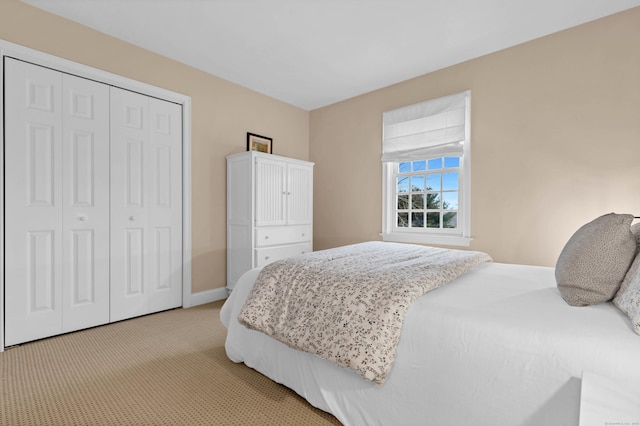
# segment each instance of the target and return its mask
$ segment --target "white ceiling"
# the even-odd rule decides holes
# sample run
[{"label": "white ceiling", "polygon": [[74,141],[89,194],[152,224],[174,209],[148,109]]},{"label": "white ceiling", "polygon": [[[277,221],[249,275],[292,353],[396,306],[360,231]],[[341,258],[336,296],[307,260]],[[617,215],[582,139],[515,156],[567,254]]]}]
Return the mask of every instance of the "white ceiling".
[{"label": "white ceiling", "polygon": [[307,110],[311,110],[583,23],[640,5],[639,0],[22,0],[27,3],[264,94]]}]

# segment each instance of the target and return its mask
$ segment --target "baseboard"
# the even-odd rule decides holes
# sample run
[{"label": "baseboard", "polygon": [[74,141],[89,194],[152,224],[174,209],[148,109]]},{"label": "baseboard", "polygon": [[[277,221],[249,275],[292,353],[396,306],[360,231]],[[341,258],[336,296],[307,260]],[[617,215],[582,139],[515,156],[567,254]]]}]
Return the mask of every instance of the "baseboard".
[{"label": "baseboard", "polygon": [[191,306],[196,306],[220,300],[228,298],[228,290],[224,287],[220,288],[194,293],[192,293],[191,298]]}]

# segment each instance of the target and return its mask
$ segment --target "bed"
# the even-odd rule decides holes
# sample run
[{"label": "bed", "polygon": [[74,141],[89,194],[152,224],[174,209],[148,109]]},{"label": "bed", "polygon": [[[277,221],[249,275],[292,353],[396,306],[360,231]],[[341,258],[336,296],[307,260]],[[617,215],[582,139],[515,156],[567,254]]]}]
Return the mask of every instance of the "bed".
[{"label": "bed", "polygon": [[390,373],[382,385],[368,380],[352,370],[335,364],[317,355],[295,349],[261,332],[247,328],[238,322],[238,317],[262,269],[252,269],[241,277],[221,311],[221,320],[227,328],[226,352],[231,361],[241,362],[295,391],[314,406],[331,413],[345,425],[568,425],[579,425],[582,377],[584,373],[605,377],[640,396],[640,336],[635,333],[628,316],[610,302],[578,307],[568,305],[559,292],[554,268],[486,262],[482,262],[464,274],[416,299],[406,310],[395,359]]}]

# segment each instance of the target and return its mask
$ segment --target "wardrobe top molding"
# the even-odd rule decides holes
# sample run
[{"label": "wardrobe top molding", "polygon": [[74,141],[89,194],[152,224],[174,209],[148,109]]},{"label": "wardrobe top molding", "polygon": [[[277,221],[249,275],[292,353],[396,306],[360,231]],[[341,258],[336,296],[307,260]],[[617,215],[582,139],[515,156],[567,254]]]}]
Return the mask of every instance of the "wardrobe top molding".
[{"label": "wardrobe top molding", "polygon": [[275,154],[267,153],[256,151],[243,151],[241,152],[227,155],[226,159],[233,159],[233,158],[246,156],[248,155],[254,158],[259,158],[279,160],[283,160],[289,162],[295,162],[301,164],[309,165],[314,166],[316,163],[305,160]]},{"label": "wardrobe top molding", "polygon": [[[70,74],[107,84],[179,104],[185,105],[190,103],[190,98],[189,96],[148,84],[143,82],[88,66],[43,52],[0,39],[0,57],[4,59],[5,56],[47,67]],[[0,64],[0,70],[3,65],[3,61]]]}]

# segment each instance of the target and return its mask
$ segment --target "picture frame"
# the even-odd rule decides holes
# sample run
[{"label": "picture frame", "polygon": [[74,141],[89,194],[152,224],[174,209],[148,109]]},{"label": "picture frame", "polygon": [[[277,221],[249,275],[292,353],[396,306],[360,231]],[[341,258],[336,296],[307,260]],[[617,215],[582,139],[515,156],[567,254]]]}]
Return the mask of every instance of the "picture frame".
[{"label": "picture frame", "polygon": [[256,151],[271,154],[272,152],[273,139],[268,137],[248,132],[247,135],[247,151]]}]

